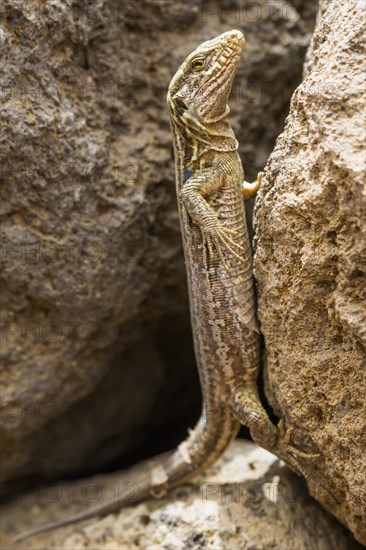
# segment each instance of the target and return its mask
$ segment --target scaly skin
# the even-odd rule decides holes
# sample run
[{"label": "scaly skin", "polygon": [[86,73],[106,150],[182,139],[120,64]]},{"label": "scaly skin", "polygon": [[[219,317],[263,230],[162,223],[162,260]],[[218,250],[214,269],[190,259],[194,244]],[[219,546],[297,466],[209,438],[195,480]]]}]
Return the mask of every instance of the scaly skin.
[{"label": "scaly skin", "polygon": [[132,495],[129,487],[115,500],[106,502],[69,518],[41,526],[18,536],[17,541],[39,533],[92,517],[116,511],[125,504],[140,501],[150,496],[160,497],[169,489],[186,481],[204,470],[217,460],[237,434],[241,422],[249,427],[255,442],[286,460],[295,470],[299,471],[294,454],[302,454],[290,447],[280,432],[270,421],[259,400],[256,383],[259,366],[260,336],[257,324],[252,269],[251,249],[246,225],[243,197],[251,196],[259,186],[260,177],[255,185],[244,182],[243,168],[237,150],[238,144],[226,118],[229,111],[228,98],[244,44],[244,37],[240,31],[231,31],[200,45],[184,62],[169,85],[168,99],[175,152],[177,194],[187,273],[194,344],[203,397],[203,409],[201,417],[187,439],[176,450],[154,459],[155,465],[137,480],[138,490]]}]

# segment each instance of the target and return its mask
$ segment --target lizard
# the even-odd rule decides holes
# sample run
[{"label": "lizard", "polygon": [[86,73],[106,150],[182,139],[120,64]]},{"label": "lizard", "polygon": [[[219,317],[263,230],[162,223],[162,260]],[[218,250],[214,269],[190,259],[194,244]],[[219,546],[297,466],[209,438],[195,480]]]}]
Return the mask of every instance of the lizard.
[{"label": "lizard", "polygon": [[173,138],[178,206],[187,274],[191,318],[195,353],[203,398],[202,413],[196,425],[187,438],[175,450],[155,458],[146,473],[139,478],[137,493],[132,494],[129,485],[118,497],[66,518],[34,528],[17,536],[13,541],[19,541],[33,535],[93,517],[115,512],[124,505],[141,501],[149,497],[161,497],[170,489],[184,483],[205,470],[217,460],[236,436],[242,423],[247,426],[255,443],[275,454],[286,462],[298,473],[303,473],[296,458],[305,454],[291,445],[290,431],[286,432],[281,423],[277,426],[272,423],[259,397],[257,383],[260,360],[260,332],[256,315],[255,293],[252,270],[252,253],[246,223],[243,199],[253,196],[260,185],[261,173],[254,183],[245,182],[242,164],[238,151],[238,143],[227,119],[229,112],[228,99],[244,46],[245,40],[241,31],[232,30],[203,43],[188,56],[171,81],[167,96]]}]

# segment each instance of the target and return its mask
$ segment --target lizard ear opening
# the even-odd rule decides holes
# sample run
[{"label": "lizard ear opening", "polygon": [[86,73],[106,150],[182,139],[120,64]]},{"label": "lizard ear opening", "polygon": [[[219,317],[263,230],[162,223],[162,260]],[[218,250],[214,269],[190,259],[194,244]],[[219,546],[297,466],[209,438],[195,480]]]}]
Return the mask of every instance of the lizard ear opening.
[{"label": "lizard ear opening", "polygon": [[174,102],[179,112],[179,114],[182,114],[183,112],[188,110],[188,106],[186,104],[180,97],[176,97],[175,99],[174,97]]}]

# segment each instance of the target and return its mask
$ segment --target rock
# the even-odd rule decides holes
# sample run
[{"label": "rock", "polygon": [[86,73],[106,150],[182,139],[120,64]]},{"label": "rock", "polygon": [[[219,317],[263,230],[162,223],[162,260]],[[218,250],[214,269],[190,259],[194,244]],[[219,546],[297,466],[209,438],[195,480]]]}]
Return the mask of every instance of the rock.
[{"label": "rock", "polygon": [[[361,550],[361,548],[336,520],[326,512],[310,497],[302,480],[280,464],[273,455],[248,442],[236,441],[226,452],[222,459],[203,476],[173,491],[166,497],[160,500],[149,500],[139,505],[122,509],[119,513],[97,518],[48,533],[40,534],[19,544],[17,548],[30,550],[39,548],[72,550],[97,548],[103,550],[119,548],[138,549],[154,548],[185,549],[248,549],[286,548],[348,550]],[[19,530],[73,513],[116,493],[117,489],[126,483],[127,473],[116,473],[106,476],[100,476],[78,482],[61,485],[32,493],[10,505],[4,506],[2,512],[2,541],[6,548],[11,550],[10,538]]]},{"label": "rock", "polygon": [[3,493],[62,476],[82,475],[140,455],[166,445],[199,416],[200,400],[190,332],[183,260],[176,207],[171,137],[165,100],[168,83],[186,55],[202,41],[238,25],[247,35],[247,50],[232,96],[232,118],[246,162],[248,179],[263,165],[282,126],[292,91],[300,80],[302,61],[309,38],[309,14],[302,20],[295,8],[285,1],[277,1],[269,11],[267,2],[259,2],[257,7],[235,2],[221,4],[191,2],[157,3],[152,0],[124,3],[119,0],[71,1],[4,0],[1,7],[3,76],[2,163],[2,257],[3,261],[1,423]]},{"label": "rock", "polygon": [[347,526],[361,542],[366,543],[366,400],[365,353],[366,319],[365,296],[366,232],[364,215],[365,209],[365,124],[364,67],[362,1],[352,0],[347,3],[324,1],[308,57],[304,80],[294,94],[284,132],[279,138],[267,165],[265,181],[256,205],[257,239],[255,261],[255,272],[258,288],[260,322],[265,342],[266,393],[276,415],[284,420],[286,428],[292,430],[292,443],[298,448],[317,457],[299,458],[299,462],[308,475],[308,484],[311,494]]}]

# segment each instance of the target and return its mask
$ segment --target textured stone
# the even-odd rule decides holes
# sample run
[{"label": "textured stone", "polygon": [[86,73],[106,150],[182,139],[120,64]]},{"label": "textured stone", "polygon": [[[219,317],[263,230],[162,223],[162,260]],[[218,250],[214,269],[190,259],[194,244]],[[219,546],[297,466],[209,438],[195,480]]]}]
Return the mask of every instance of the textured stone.
[{"label": "textured stone", "polygon": [[275,412],[292,431],[292,443],[305,452],[319,454],[316,458],[298,458],[309,477],[308,485],[315,498],[352,530],[356,538],[366,544],[366,369],[365,338],[366,334],[365,279],[366,254],[365,199],[365,162],[364,28],[364,20],[360,15],[364,6],[362,1],[352,0],[346,3],[327,1],[323,4],[308,56],[304,80],[294,94],[284,132],[278,139],[267,166],[265,181],[256,205],[257,240],[255,266],[259,300],[259,314],[265,342],[266,378],[266,393]]},{"label": "textured stone", "polygon": [[2,156],[2,327],[1,432],[4,491],[44,479],[89,473],[133,452],[149,454],[165,444],[179,436],[177,426],[188,426],[199,413],[200,401],[190,334],[183,260],[176,207],[172,146],[165,98],[169,80],[187,54],[201,42],[235,26],[243,29],[247,38],[247,50],[232,95],[232,118],[250,179],[263,166],[282,127],[292,91],[300,80],[302,61],[309,38],[309,15],[303,21],[294,7],[286,1],[250,3],[242,2],[217,3],[102,0],[44,0],[3,0],[1,9],[2,79],[3,106],[1,144]]},{"label": "textured stone", "polygon": [[[117,513],[39,535],[17,545],[18,549],[37,550],[41,548],[70,550],[87,549],[94,550],[168,548],[173,550],[198,549],[224,550],[279,549],[288,548],[306,550],[361,550],[360,546],[331,515],[327,513],[309,496],[305,484],[286,468],[280,466],[274,456],[248,442],[237,441],[227,451],[222,459],[203,476],[173,491],[166,497],[158,502],[151,499],[140,505],[123,509]],[[44,521],[62,517],[67,513],[79,511],[93,502],[112,496],[126,483],[127,475],[114,473],[107,476],[101,476],[32,493],[10,505],[4,506],[2,512],[2,543],[4,548],[11,550],[10,538],[16,531]]]}]

